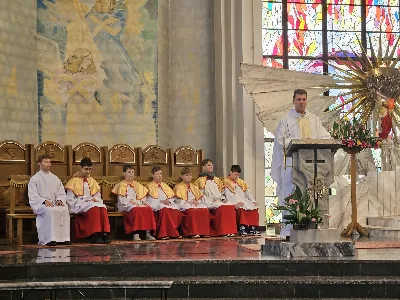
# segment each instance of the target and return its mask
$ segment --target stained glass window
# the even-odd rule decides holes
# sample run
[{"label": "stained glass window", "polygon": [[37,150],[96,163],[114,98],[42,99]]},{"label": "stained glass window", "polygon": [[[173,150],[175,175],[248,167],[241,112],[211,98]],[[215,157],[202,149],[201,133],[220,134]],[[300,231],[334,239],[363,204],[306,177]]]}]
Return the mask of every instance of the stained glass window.
[{"label": "stained glass window", "polygon": [[[359,53],[361,49],[359,41],[368,49],[368,55],[372,53],[367,39],[371,38],[374,49],[378,49],[379,37],[382,41],[384,54],[388,44],[392,47],[400,36],[400,0],[275,0],[263,0],[263,65],[278,68],[283,68],[319,74],[330,74],[336,77],[341,74],[333,66],[348,70],[345,60],[345,53],[355,59],[354,53]],[[265,189],[265,198],[267,209],[267,220],[273,222],[275,217],[269,205],[276,200],[276,194],[271,195],[275,188],[274,183],[269,175],[270,158],[272,146],[271,138],[266,136],[265,143],[266,166]],[[345,103],[349,96],[339,96],[346,91],[331,90],[330,95],[338,97],[332,107]],[[376,166],[380,169],[380,150],[372,150]],[[351,104],[342,105],[342,115],[351,108]],[[396,50],[396,54],[400,56],[400,46]]]}]

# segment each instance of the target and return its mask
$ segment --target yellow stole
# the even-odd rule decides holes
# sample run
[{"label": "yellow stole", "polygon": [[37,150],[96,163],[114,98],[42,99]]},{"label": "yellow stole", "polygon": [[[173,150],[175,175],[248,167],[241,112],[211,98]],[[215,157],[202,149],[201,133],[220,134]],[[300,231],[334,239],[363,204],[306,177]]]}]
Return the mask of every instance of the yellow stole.
[{"label": "yellow stole", "polygon": [[312,132],[310,123],[310,119],[306,117],[302,118],[301,118],[299,122],[299,128],[300,134],[302,139],[305,139],[312,138]]},{"label": "yellow stole", "polygon": [[[205,189],[207,178],[206,176],[202,176],[204,177],[200,177],[195,181],[195,185],[196,185],[201,189]],[[213,180],[217,185],[220,192],[222,192],[223,188],[223,184],[221,180],[217,177],[215,176]]]},{"label": "yellow stole", "polygon": [[168,199],[170,199],[174,197],[175,195],[171,188],[166,184],[162,182],[159,184],[158,184],[153,181],[149,183],[146,186],[149,191],[148,192],[151,197],[155,199],[157,199],[159,198],[158,193],[158,188],[160,187],[166,195]]},{"label": "yellow stole", "polygon": [[173,190],[177,197],[183,200],[188,200],[188,193],[190,189],[194,195],[196,200],[199,200],[202,196],[202,194],[200,190],[196,185],[192,184],[185,184],[184,182],[180,182],[175,186]]},{"label": "yellow stole", "polygon": [[[74,177],[69,180],[65,186],[65,190],[66,189],[72,190],[76,197],[77,196],[83,196],[84,194],[84,178],[80,177]],[[91,177],[87,177],[87,181],[89,186],[91,196],[95,195],[96,193],[100,191],[100,187],[96,180]]]},{"label": "yellow stole", "polygon": [[115,185],[112,191],[113,194],[122,196],[126,197],[127,195],[128,186],[129,186],[135,190],[136,196],[136,200],[141,200],[147,196],[148,190],[148,189],[141,184],[136,181],[131,182],[133,183],[129,183],[125,180],[122,180],[122,181]]},{"label": "yellow stole", "polygon": [[[228,177],[226,178],[224,178],[223,181],[224,186],[229,189],[230,192],[235,193],[234,185],[235,181]],[[245,193],[248,188],[248,187],[247,183],[239,178],[236,181],[236,183]]]}]

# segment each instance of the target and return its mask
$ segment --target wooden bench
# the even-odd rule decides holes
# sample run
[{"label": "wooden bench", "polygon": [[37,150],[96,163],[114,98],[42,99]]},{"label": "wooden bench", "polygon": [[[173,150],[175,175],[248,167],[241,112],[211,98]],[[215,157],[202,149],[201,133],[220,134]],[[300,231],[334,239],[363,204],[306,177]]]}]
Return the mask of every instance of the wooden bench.
[{"label": "wooden bench", "polygon": [[[17,244],[18,245],[22,245],[23,239],[23,220],[26,219],[36,219],[36,215],[32,213],[23,213],[19,214],[9,214],[5,217],[7,217],[8,225],[7,240],[7,244],[12,244],[15,240]],[[107,213],[110,218],[114,218],[123,217],[124,213],[120,212],[111,212],[113,211]],[[17,226],[17,233],[15,238],[14,234],[14,220],[16,220]],[[71,220],[75,216],[74,214],[70,214]]]},{"label": "wooden bench", "polygon": [[[150,280],[146,281],[126,280],[116,280],[118,281],[110,280],[80,280],[78,281],[40,281],[34,282],[16,281],[0,282],[0,291],[11,291],[10,299],[13,299],[12,291],[21,291],[21,297],[17,296],[18,299],[29,299],[29,293],[33,291],[50,291],[50,299],[55,300],[57,299],[57,291],[64,290],[76,290],[84,300],[85,297],[81,290],[99,289],[113,289],[136,290],[161,290],[161,299],[167,300],[167,293],[174,281],[154,281]],[[27,294],[23,292],[27,290]]]}]

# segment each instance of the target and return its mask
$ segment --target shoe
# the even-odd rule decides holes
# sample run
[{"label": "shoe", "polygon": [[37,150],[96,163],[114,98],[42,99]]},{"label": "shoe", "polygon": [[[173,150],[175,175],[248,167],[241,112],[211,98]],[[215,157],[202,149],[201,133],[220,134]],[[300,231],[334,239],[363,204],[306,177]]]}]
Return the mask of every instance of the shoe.
[{"label": "shoe", "polygon": [[255,226],[253,226],[249,227],[249,229],[248,234],[251,235],[257,235],[261,234],[257,231]]},{"label": "shoe", "polygon": [[106,234],[104,234],[102,238],[103,242],[103,244],[110,244],[110,240],[108,239],[108,235]]},{"label": "shoe", "polygon": [[193,235],[195,236],[191,236],[191,238],[199,238],[201,236],[197,235]]},{"label": "shoe", "polygon": [[199,237],[203,238],[210,238],[210,236],[208,235],[203,235]]},{"label": "shoe", "polygon": [[141,241],[139,234],[135,233],[134,235],[133,233],[133,241]]},{"label": "shoe", "polygon": [[48,243],[47,242],[46,246],[55,246],[58,244],[54,241],[52,241]]},{"label": "shoe", "polygon": [[64,242],[59,244],[66,245],[71,245],[71,242],[70,241],[66,241]]},{"label": "shoe", "polygon": [[152,241],[157,240],[149,233],[151,232],[146,232],[146,240],[148,241]]},{"label": "shoe", "polygon": [[102,237],[98,236],[96,236],[92,242],[94,244],[104,244],[104,241]]},{"label": "shoe", "polygon": [[247,226],[241,225],[239,228],[239,235],[242,236],[247,236],[246,227]]}]

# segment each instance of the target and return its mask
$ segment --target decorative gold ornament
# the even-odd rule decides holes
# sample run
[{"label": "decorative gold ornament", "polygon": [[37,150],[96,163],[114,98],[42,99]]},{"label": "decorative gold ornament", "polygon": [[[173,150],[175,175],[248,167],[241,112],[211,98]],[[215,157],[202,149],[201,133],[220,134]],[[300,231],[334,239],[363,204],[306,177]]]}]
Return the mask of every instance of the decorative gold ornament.
[{"label": "decorative gold ornament", "polygon": [[[381,36],[379,36],[379,44],[377,53],[373,48],[371,37],[369,37],[369,41],[371,52],[371,57],[369,58],[366,50],[358,39],[361,49],[361,54],[358,54],[351,48],[356,58],[352,59],[345,50],[342,51],[346,58],[346,64],[350,70],[344,70],[336,65],[328,64],[342,73],[336,76],[342,80],[332,88],[350,91],[339,94],[338,96],[352,96],[348,100],[341,104],[336,106],[331,110],[340,110],[345,105],[352,103],[351,109],[343,115],[342,119],[346,119],[349,114],[358,115],[362,123],[366,123],[372,116],[377,117],[382,113],[382,107],[389,109],[395,126],[399,128],[400,114],[400,69],[396,67],[400,59],[396,54],[397,47],[400,37],[396,41],[391,50],[388,43],[384,56],[382,52],[383,49]],[[339,60],[341,58],[335,57]]]}]

